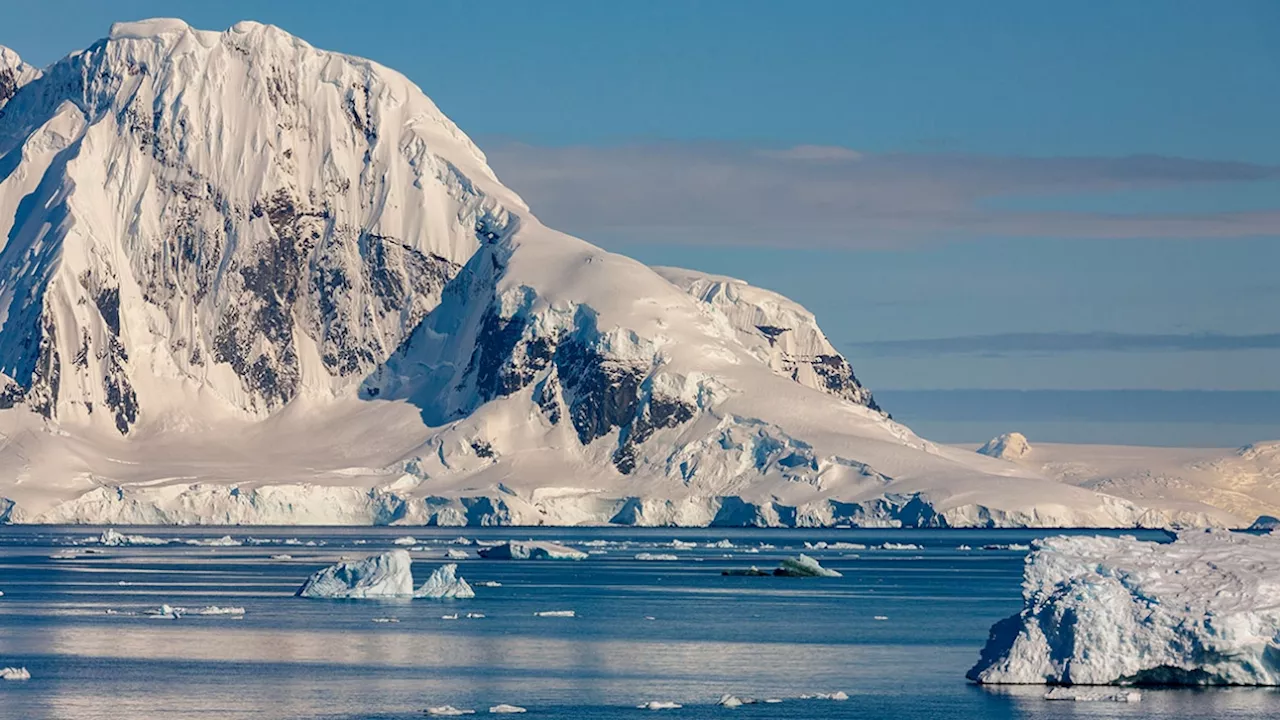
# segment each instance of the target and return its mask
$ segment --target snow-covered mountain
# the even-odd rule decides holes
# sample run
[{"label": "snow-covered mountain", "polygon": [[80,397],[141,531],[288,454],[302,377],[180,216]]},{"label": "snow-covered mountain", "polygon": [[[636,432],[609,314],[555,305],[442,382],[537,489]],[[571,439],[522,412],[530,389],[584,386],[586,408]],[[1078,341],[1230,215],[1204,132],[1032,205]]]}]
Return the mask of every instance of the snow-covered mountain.
[{"label": "snow-covered mountain", "polygon": [[1203,514],[1168,512],[1052,481],[1015,465],[924,441],[883,413],[806,309],[737,280],[672,269],[655,270],[543,226],[487,166],[482,152],[407,78],[369,61],[316,49],[275,27],[246,22],[220,33],[194,30],[179,20],[116,24],[107,38],[36,73],[8,51],[0,54],[0,453],[0,522],[688,524],[1134,525],[1209,521]]}]

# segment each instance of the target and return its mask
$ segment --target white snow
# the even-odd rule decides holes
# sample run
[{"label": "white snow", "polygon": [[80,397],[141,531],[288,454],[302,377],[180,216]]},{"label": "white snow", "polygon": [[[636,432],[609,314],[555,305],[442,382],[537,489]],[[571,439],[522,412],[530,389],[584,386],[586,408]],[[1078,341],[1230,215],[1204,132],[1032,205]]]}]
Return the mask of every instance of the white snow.
[{"label": "white snow", "polygon": [[473,590],[464,579],[456,576],[457,564],[446,564],[436,569],[427,580],[413,595],[418,598],[424,598],[441,599],[446,598],[459,599],[474,598],[475,594]]},{"label": "white snow", "polygon": [[796,577],[822,577],[835,578],[842,577],[841,573],[821,566],[817,560],[804,554],[800,554],[794,558],[783,559],[775,574]]},{"label": "white snow", "polygon": [[495,546],[482,548],[478,552],[481,558],[489,559],[542,560],[582,560],[588,557],[587,553],[557,543],[542,541],[511,541]]},{"label": "white snow", "polygon": [[30,672],[24,667],[5,667],[0,669],[0,680],[11,681],[16,681],[29,680],[31,676]]},{"label": "white snow", "polygon": [[992,439],[978,449],[978,453],[992,457],[1008,460],[1016,460],[1024,457],[1031,452],[1031,447],[1027,439],[1023,434],[1016,432],[1009,432]]},{"label": "white snow", "polygon": [[367,598],[410,597],[414,595],[413,579],[411,571],[412,559],[406,550],[394,550],[383,554],[369,557],[361,561],[342,562],[316,572],[306,580],[296,593],[298,597],[319,598]]},{"label": "white snow", "polygon": [[980,662],[968,672],[969,679],[982,683],[1105,685],[1131,683],[1210,685],[1280,685],[1280,550],[1280,537],[1228,533],[1223,531],[1187,531],[1170,544],[1139,541],[1131,537],[1051,537],[1037,542],[1024,567],[1023,612],[994,625]]},{"label": "white snow", "polygon": [[493,714],[515,714],[526,713],[527,709],[519,706],[508,704],[498,704],[489,708],[489,712]]}]

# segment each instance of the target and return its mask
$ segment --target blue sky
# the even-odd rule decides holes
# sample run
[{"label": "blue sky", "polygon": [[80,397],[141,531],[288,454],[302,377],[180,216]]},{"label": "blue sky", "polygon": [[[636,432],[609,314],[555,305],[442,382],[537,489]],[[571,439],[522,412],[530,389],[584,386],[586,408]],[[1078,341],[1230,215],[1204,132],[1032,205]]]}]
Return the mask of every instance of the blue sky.
[{"label": "blue sky", "polygon": [[247,18],[277,24],[318,46],[373,58],[410,76],[487,151],[496,170],[548,223],[643,260],[732,274],[791,295],[817,312],[826,331],[872,388],[1280,390],[1280,349],[1271,340],[1280,324],[1280,4],[1272,0],[1186,1],[781,2],[364,2],[51,2],[8,7],[0,40],[40,66],[102,37],[113,20],[172,15],[213,30]]}]

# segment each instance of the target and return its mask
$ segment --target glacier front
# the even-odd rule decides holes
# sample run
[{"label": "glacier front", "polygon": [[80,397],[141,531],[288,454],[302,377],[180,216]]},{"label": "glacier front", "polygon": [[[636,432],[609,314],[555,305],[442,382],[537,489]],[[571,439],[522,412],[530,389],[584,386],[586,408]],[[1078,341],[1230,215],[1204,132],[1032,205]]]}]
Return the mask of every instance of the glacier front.
[{"label": "glacier front", "polygon": [[1022,612],[994,625],[979,663],[969,671],[968,678],[980,683],[1005,684],[1104,685],[1120,684],[1193,685],[1280,685],[1280,536],[1239,534],[1222,531],[1188,531],[1169,544],[1139,541],[1131,537],[1051,537],[1037,542],[1025,565]]}]

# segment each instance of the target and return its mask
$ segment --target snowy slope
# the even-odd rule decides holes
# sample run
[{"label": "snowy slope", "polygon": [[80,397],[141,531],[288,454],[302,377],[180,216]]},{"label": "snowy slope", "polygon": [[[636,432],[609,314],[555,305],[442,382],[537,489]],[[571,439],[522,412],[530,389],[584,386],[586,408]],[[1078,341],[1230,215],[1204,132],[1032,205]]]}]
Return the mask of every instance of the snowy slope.
[{"label": "snowy slope", "polygon": [[16,84],[0,118],[0,401],[0,475],[0,519],[12,522],[702,524],[1134,525],[1209,521],[1203,514],[1164,511],[1044,479],[1036,472],[923,440],[883,414],[806,310],[785,298],[732,279],[644,266],[543,226],[490,171],[483,155],[407,78],[366,60],[320,51],[274,27],[243,22],[222,33],[197,31],[174,19],[115,25],[107,38]]},{"label": "snowy slope", "polygon": [[1214,524],[1244,528],[1261,515],[1280,515],[1280,442],[1258,443],[1237,449],[1207,448],[1180,448],[1029,443],[1017,432],[994,439],[978,450],[1006,460],[1017,467],[1046,476],[1060,482],[1121,497],[1141,505],[1159,505],[1172,511],[1204,515],[1213,519]]}]

